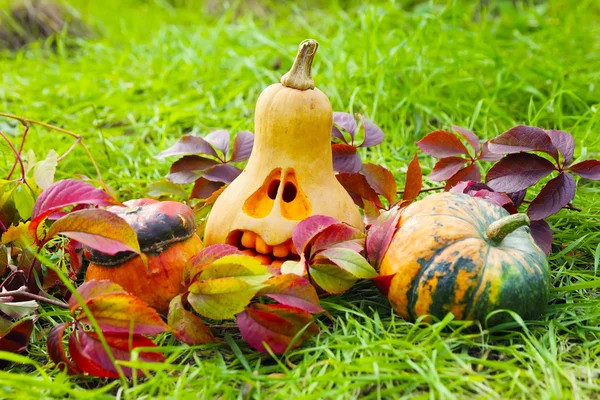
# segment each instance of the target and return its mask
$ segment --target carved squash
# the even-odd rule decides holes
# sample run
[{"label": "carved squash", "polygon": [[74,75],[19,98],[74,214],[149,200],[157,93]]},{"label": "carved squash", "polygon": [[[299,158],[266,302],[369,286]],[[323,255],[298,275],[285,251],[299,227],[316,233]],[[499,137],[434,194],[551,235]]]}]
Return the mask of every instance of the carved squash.
[{"label": "carved squash", "polygon": [[315,87],[311,75],[311,65],[318,46],[315,40],[306,40],[300,44],[298,55],[290,71],[281,78],[281,83],[273,84],[263,91],[257,102],[255,117],[255,144],[246,168],[223,192],[217,200],[208,219],[204,239],[206,245],[226,243],[235,245],[251,254],[257,254],[263,263],[279,266],[284,259],[293,258],[291,242],[292,229],[302,220],[313,215],[330,216],[363,230],[362,217],[348,194],[334,176],[330,138],[332,127],[332,108],[327,96]]}]

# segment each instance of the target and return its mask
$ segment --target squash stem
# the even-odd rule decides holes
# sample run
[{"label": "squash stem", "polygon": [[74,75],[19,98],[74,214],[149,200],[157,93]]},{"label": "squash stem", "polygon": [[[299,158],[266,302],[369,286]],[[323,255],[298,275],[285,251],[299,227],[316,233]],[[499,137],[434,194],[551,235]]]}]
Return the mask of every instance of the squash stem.
[{"label": "squash stem", "polygon": [[312,63],[318,47],[317,41],[310,39],[306,39],[300,43],[298,52],[294,63],[289,72],[282,76],[280,82],[284,86],[300,90],[314,89],[315,85],[311,75]]},{"label": "squash stem", "polygon": [[493,242],[497,244],[501,243],[505,238],[508,235],[520,227],[525,226],[529,226],[530,222],[529,218],[526,214],[518,213],[520,214],[515,214],[504,217],[492,223],[488,228],[486,234],[487,238]]}]

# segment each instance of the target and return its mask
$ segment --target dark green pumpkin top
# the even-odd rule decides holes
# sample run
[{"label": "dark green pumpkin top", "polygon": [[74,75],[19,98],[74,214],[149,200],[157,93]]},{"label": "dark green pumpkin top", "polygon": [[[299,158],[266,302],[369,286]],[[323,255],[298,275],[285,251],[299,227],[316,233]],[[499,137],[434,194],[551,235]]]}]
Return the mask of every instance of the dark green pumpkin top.
[{"label": "dark green pumpkin top", "polygon": [[[197,225],[193,210],[185,204],[171,201],[160,202],[152,199],[138,199],[124,202],[125,207],[114,206],[107,209],[127,221],[137,233],[138,241],[142,252],[150,255],[162,252],[173,244],[187,239],[195,233]],[[85,246],[90,261],[95,264],[106,266],[114,266],[119,265],[135,257],[136,253],[127,251],[118,253],[114,255],[109,255]]]}]

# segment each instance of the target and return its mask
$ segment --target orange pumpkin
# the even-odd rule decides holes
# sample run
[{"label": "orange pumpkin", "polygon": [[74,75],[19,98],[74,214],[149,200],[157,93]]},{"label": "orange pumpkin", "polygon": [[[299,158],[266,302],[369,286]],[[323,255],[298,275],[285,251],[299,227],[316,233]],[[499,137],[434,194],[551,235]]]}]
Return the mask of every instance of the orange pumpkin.
[{"label": "orange pumpkin", "polygon": [[149,199],[139,199],[125,202],[126,207],[110,207],[108,210],[122,217],[133,227],[137,234],[140,248],[147,258],[147,267],[140,256],[131,252],[121,252],[111,256],[86,247],[85,252],[90,261],[86,274],[85,280],[109,280],[122,286],[125,290],[141,299],[160,312],[167,312],[171,299],[185,290],[183,283],[183,272],[186,262],[198,253],[203,247],[201,240],[196,234],[196,220],[192,209],[181,203],[169,201],[161,202]]}]

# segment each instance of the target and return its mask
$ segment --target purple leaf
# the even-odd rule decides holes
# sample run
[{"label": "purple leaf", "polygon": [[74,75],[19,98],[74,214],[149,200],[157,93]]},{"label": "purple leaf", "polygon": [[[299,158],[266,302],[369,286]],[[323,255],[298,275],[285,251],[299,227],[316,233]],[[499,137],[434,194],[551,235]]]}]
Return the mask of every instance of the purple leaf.
[{"label": "purple leaf", "polygon": [[206,170],[202,172],[202,177],[210,181],[215,182],[222,182],[226,184],[230,183],[241,173],[240,169],[232,165],[228,164],[220,164]]},{"label": "purple leaf", "polygon": [[391,242],[399,221],[402,211],[396,207],[395,207],[387,211],[382,213],[369,228],[367,232],[366,243],[366,250],[369,262],[378,270],[381,262]]},{"label": "purple leaf", "polygon": [[553,239],[553,233],[548,223],[544,220],[531,221],[530,228],[531,234],[535,241],[538,246],[543,250],[546,255],[550,255]]},{"label": "purple leaf", "polygon": [[384,134],[382,130],[376,125],[372,122],[366,119],[362,115],[358,115],[361,120],[364,132],[364,138],[363,143],[358,147],[369,147],[377,145],[381,143],[384,139]]},{"label": "purple leaf", "polygon": [[565,206],[574,198],[576,190],[576,185],[573,176],[567,173],[562,172],[556,177],[549,181],[532,202],[529,207],[527,213],[530,218],[535,221],[544,219],[558,212],[561,208]]},{"label": "purple leaf", "polygon": [[503,156],[501,154],[497,154],[490,152],[489,147],[489,141],[485,141],[482,145],[481,149],[481,153],[477,159],[481,161],[496,161],[500,160]]},{"label": "purple leaf", "polygon": [[203,200],[207,199],[225,184],[221,182],[213,182],[201,177],[196,180],[190,196],[190,198],[202,199]]},{"label": "purple leaf", "polygon": [[164,158],[169,156],[195,154],[202,154],[211,155],[217,157],[217,154],[214,148],[203,138],[193,135],[185,135],[178,140],[173,146],[163,151],[156,156],[156,158]]},{"label": "purple leaf", "polygon": [[551,155],[556,160],[558,160],[558,151],[545,131],[539,128],[531,126],[520,125],[514,127],[495,138],[489,141],[489,148],[493,153],[502,154],[509,154],[518,153],[524,151],[540,151]]},{"label": "purple leaf", "polygon": [[435,165],[428,178],[433,181],[444,181],[449,179],[459,171],[468,160],[461,157],[453,156],[439,159],[439,160]]},{"label": "purple leaf", "polygon": [[528,153],[508,154],[488,171],[486,178],[486,182],[490,187],[496,191],[510,193],[520,191],[534,185],[541,179],[548,175],[555,170],[555,166],[549,161],[537,155]]},{"label": "purple leaf", "polygon": [[523,189],[523,190],[515,192],[510,193],[506,193],[508,197],[510,197],[515,207],[519,207],[522,203],[526,195],[527,191],[527,189]]},{"label": "purple leaf", "polygon": [[250,156],[253,148],[254,142],[254,136],[251,132],[247,131],[239,131],[234,139],[232,156],[229,162],[238,162],[247,160]]},{"label": "purple leaf", "polygon": [[188,184],[194,182],[198,177],[202,175],[202,172],[218,164],[215,160],[195,155],[187,155],[173,163],[167,176],[170,181],[176,184]]},{"label": "purple leaf", "polygon": [[483,183],[474,181],[460,181],[454,186],[448,192],[459,193],[467,193],[471,191],[483,190],[487,190],[492,191],[490,187]]},{"label": "purple leaf", "polygon": [[214,147],[222,152],[226,158],[228,151],[229,147],[230,137],[228,130],[217,130],[210,133],[204,137],[204,140],[209,143]]},{"label": "purple leaf", "polygon": [[[352,139],[352,143],[354,140],[357,125],[354,116],[348,113],[340,112],[333,112],[333,124],[338,126],[342,128],[348,132]],[[347,142],[342,133],[334,126],[335,129],[332,129],[332,136],[340,139],[347,143]]]},{"label": "purple leaf", "polygon": [[469,143],[473,149],[474,151],[474,155],[478,155],[480,148],[480,141],[478,137],[471,131],[459,126],[455,125],[451,125],[452,129],[456,132],[460,133]]},{"label": "purple leaf", "polygon": [[564,161],[564,165],[568,165],[572,159],[574,151],[574,140],[573,136],[569,133],[563,131],[557,130],[547,130],[546,133],[550,138],[554,146],[559,150],[563,157]]},{"label": "purple leaf", "polygon": [[438,130],[428,134],[422,139],[416,143],[420,150],[427,154],[436,158],[441,158],[463,154],[468,155],[468,150],[464,145],[455,135],[450,132],[442,130]]},{"label": "purple leaf", "polygon": [[333,164],[334,170],[338,172],[349,173],[354,173],[359,172],[362,166],[362,162],[360,157],[357,153],[356,147],[346,144],[332,144],[332,150]]},{"label": "purple leaf", "polygon": [[596,180],[600,180],[600,161],[596,160],[587,160],[576,164],[570,167],[568,170],[576,174],[585,179]]}]

